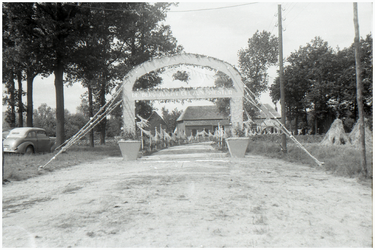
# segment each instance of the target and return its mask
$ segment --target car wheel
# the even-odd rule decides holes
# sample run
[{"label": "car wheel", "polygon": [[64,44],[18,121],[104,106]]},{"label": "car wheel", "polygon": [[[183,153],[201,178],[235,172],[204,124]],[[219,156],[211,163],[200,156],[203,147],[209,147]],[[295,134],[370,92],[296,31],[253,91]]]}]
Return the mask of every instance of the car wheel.
[{"label": "car wheel", "polygon": [[34,150],[32,146],[28,146],[25,151],[25,154],[29,154],[27,155],[32,154],[34,153]]}]

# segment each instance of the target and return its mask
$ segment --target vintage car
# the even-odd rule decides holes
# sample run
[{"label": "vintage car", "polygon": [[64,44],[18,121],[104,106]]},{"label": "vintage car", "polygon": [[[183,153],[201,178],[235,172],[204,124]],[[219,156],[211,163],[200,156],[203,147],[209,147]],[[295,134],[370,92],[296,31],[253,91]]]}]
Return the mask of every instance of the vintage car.
[{"label": "vintage car", "polygon": [[51,137],[48,137],[45,130],[41,128],[27,127],[16,128],[11,130],[3,142],[3,151],[6,153],[16,153],[27,154],[48,152],[52,152],[52,149],[55,143],[55,138]]}]

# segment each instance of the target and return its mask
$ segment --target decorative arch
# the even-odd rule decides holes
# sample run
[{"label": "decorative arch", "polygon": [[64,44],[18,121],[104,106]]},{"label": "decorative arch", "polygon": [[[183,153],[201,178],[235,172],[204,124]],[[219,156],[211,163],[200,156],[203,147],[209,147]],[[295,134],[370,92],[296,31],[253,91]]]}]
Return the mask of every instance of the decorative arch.
[{"label": "decorative arch", "polygon": [[[124,131],[135,131],[135,101],[140,100],[154,100],[181,99],[226,98],[230,98],[231,121],[232,125],[243,127],[243,101],[244,87],[239,72],[233,66],[226,62],[212,57],[196,54],[184,53],[165,57],[155,58],[134,67],[125,77],[123,83],[123,123]],[[233,88],[213,87],[205,87],[194,89],[185,89],[181,88],[168,91],[152,90],[147,90],[133,91],[133,86],[138,78],[150,72],[166,67],[176,65],[192,65],[212,68],[221,71],[230,77],[234,84]]]}]

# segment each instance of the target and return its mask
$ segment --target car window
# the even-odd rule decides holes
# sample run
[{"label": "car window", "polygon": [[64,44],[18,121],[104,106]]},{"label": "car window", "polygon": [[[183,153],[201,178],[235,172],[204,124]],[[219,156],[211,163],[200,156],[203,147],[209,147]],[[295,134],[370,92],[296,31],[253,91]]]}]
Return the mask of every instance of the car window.
[{"label": "car window", "polygon": [[35,131],[30,131],[27,136],[27,138],[36,138],[36,134]]},{"label": "car window", "polygon": [[21,138],[25,136],[26,131],[10,131],[10,132],[6,138]]},{"label": "car window", "polygon": [[46,132],[44,131],[37,131],[37,137],[40,138],[47,138]]}]

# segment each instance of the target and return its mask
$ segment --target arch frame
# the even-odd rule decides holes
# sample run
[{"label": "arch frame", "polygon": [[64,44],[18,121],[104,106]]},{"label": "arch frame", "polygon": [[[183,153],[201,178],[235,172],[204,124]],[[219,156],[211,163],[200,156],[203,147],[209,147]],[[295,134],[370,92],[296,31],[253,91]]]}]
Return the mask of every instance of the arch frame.
[{"label": "arch frame", "polygon": [[[140,100],[174,99],[182,99],[188,97],[192,99],[217,98],[221,98],[225,97],[230,98],[230,119],[232,126],[243,127],[243,104],[244,86],[240,74],[236,68],[227,62],[208,56],[197,54],[185,53],[169,56],[154,58],[136,66],[128,72],[123,81],[122,91],[123,103],[123,130],[127,132],[135,132],[135,101]],[[233,88],[223,88],[217,87],[208,89],[204,87],[191,90],[184,89],[172,92],[164,91],[161,96],[160,90],[138,91],[133,91],[133,87],[137,79],[150,72],[163,68],[178,65],[189,65],[207,67],[220,71],[229,76],[233,82]]]}]

